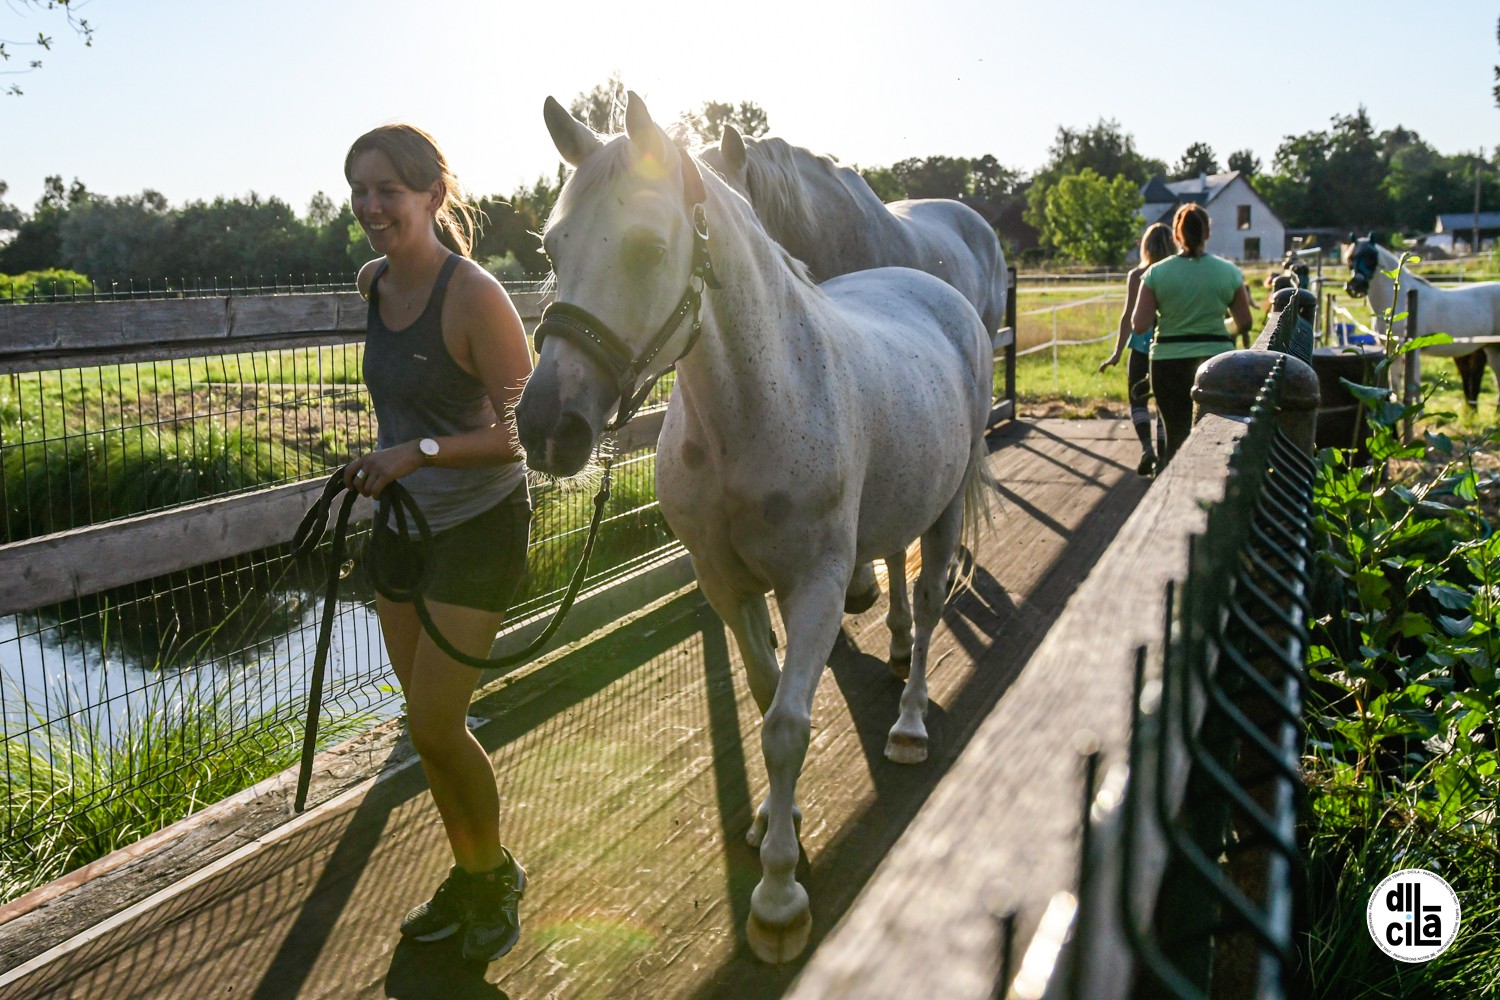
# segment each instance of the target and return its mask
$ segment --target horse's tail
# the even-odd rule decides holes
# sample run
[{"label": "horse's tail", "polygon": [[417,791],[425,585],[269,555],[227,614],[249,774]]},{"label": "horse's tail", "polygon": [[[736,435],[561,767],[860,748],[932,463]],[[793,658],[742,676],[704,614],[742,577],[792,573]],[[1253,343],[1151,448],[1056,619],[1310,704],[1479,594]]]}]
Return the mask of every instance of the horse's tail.
[{"label": "horse's tail", "polygon": [[989,447],[982,426],[975,435],[962,488],[963,512],[959,543],[961,548],[969,554],[967,559],[961,561],[952,584],[953,590],[970,587],[975,572],[978,544],[983,534],[994,527],[991,499],[998,490],[998,485],[988,466]]}]

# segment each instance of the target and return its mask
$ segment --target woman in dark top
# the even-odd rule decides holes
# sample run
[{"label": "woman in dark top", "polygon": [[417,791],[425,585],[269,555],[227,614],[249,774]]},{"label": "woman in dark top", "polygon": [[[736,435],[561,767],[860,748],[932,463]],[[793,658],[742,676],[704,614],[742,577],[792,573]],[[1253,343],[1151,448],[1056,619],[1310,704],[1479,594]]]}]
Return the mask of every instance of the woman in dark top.
[{"label": "woman in dark top", "polygon": [[[520,317],[499,282],[468,258],[475,217],[432,137],[408,124],[376,128],[355,141],[344,161],[353,211],[379,257],[362,267],[357,282],[370,307],[363,373],[378,417],[378,448],[348,464],[345,483],[372,498],[397,479],[415,498],[434,532],[427,558],[434,568],[426,595],[433,619],[445,636],[467,654],[487,655],[524,569],[531,508],[511,414],[532,365]],[[377,608],[386,648],[406,700],[407,725],[452,849],[454,865],[431,899],[411,910],[400,927],[405,936],[429,942],[464,930],[463,956],[486,961],[507,953],[519,936],[518,902],[525,887],[525,872],[499,840],[499,798],[491,759],[466,727],[467,710],[480,672],[446,656],[422,630],[412,604],[378,593]],[[377,581],[398,578],[412,546],[388,524],[376,524],[386,559],[373,575]]]}]

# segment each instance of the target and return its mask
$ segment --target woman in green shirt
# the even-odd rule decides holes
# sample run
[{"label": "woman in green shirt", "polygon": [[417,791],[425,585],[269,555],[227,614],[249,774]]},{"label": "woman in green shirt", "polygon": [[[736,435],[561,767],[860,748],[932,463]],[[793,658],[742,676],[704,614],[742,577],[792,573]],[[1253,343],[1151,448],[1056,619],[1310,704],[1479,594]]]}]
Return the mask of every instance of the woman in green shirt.
[{"label": "woman in green shirt", "polygon": [[[1132,328],[1139,333],[1156,328],[1150,354],[1151,387],[1166,434],[1166,445],[1160,461],[1164,466],[1184,442],[1192,427],[1192,387],[1196,371],[1203,360],[1234,348],[1234,337],[1248,332],[1252,324],[1249,300],[1242,273],[1232,262],[1204,251],[1211,227],[1206,211],[1194,202],[1178,207],[1173,219],[1173,235],[1180,252],[1151,266],[1143,276],[1132,319]],[[1232,332],[1224,320],[1226,310],[1233,320]]]}]

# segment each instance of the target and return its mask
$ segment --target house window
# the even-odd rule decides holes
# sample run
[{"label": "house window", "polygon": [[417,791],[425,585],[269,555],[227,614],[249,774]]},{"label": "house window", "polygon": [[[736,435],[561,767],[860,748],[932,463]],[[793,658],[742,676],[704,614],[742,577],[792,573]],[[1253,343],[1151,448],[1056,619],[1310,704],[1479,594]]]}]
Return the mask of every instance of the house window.
[{"label": "house window", "polygon": [[1251,228],[1251,206],[1247,205],[1241,205],[1237,207],[1237,228],[1242,230]]},{"label": "house window", "polygon": [[1245,237],[1244,243],[1242,260],[1249,261],[1259,261],[1261,258],[1261,242],[1259,237]]}]

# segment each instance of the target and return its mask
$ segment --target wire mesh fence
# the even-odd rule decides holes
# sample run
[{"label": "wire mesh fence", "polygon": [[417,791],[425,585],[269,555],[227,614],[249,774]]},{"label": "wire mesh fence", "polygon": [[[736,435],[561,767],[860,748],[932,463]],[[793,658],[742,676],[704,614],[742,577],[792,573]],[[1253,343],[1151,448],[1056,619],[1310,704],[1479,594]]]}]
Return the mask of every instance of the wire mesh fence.
[{"label": "wire mesh fence", "polygon": [[[42,277],[23,286],[13,283],[0,284],[0,306],[74,302],[127,301],[339,292],[355,292],[357,288],[351,273],[309,274],[234,275],[186,278],[133,278],[105,281],[95,281],[76,276]],[[504,278],[503,284],[511,294],[546,291],[551,285],[547,276],[521,279]]]},{"label": "wire mesh fence", "polygon": [[[194,567],[191,552],[179,558],[182,569],[91,595],[35,608],[0,607],[0,759],[7,782],[0,828],[0,899],[10,898],[294,763],[305,713],[319,592],[329,569],[325,550],[308,563],[293,561],[284,545],[271,546]],[[68,529],[112,530],[126,519],[323,477],[375,442],[374,414],[361,379],[361,344],[335,344],[30,371],[0,377],[0,549],[66,537]],[[399,711],[400,695],[384,651],[360,557],[367,530],[352,534],[324,697],[324,744],[337,741]],[[548,611],[559,600],[581,551],[592,506],[592,484],[532,483],[535,516],[526,578],[511,614],[513,622]],[[658,557],[675,545],[654,498],[654,452],[648,448],[615,456],[614,487],[587,585],[596,586]],[[649,404],[664,406],[670,380]]]}]

